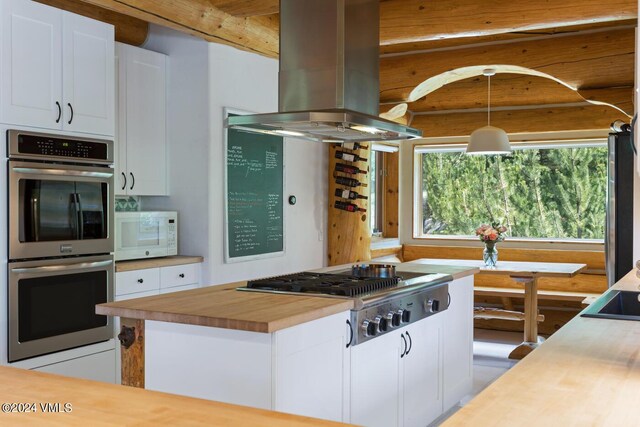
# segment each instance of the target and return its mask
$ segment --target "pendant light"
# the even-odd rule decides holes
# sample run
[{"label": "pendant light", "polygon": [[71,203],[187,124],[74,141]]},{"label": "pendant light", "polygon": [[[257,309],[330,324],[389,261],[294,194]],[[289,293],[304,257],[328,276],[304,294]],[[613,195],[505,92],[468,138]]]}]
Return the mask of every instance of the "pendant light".
[{"label": "pendant light", "polygon": [[491,77],[496,74],[496,69],[488,68],[483,71],[483,75],[488,78],[488,110],[487,115],[488,121],[488,125],[475,130],[470,136],[470,139],[466,150],[466,154],[473,155],[486,155],[507,154],[511,152],[511,148],[507,133],[502,129],[490,125],[490,91],[491,85],[490,81]]}]

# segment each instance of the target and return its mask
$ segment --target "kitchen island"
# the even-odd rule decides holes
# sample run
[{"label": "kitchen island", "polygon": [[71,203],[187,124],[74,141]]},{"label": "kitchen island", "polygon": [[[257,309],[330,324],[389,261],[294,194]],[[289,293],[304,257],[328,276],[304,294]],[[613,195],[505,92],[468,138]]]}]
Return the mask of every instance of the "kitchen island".
[{"label": "kitchen island", "polygon": [[[626,426],[639,425],[640,413],[636,406],[640,396],[640,321],[588,318],[577,316],[553,335],[542,345],[487,388],[446,422],[446,426],[538,426],[542,425],[553,426]],[[612,288],[633,291],[640,291],[640,282],[634,269]]]},{"label": "kitchen island", "polygon": [[[451,274],[454,279],[450,284],[451,304],[447,310],[362,344],[349,347],[354,332],[349,323],[353,300],[319,296],[289,295],[236,291],[243,282],[99,305],[96,311],[101,314],[120,316],[122,323],[135,328],[130,347],[122,352],[123,383],[156,390],[345,422],[368,425],[424,425],[455,404],[471,388],[473,276],[477,268],[399,264],[414,272]],[[422,399],[423,392],[432,396],[427,406]],[[369,387],[388,391],[384,393],[370,393]],[[380,356],[386,358],[387,364],[375,363]],[[343,267],[322,270],[329,273]]]}]

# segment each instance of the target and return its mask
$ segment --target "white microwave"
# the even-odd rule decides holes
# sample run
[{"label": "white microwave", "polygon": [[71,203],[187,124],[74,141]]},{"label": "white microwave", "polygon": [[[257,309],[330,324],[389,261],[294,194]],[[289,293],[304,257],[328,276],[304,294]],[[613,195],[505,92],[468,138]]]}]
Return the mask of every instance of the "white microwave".
[{"label": "white microwave", "polygon": [[115,212],[115,261],[150,258],[177,255],[178,228],[177,223],[177,211],[143,211],[139,212]]}]

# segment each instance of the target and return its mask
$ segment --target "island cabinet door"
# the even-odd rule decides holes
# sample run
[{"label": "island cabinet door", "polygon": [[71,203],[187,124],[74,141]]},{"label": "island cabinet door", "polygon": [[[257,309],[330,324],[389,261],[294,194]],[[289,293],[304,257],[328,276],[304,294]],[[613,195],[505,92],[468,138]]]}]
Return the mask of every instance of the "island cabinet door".
[{"label": "island cabinet door", "polygon": [[424,427],[440,416],[443,410],[441,365],[442,361],[441,343],[442,339],[442,315],[438,314],[408,326],[403,332],[407,342],[407,348],[402,358],[402,383],[401,387],[402,393],[402,427]]},{"label": "island cabinet door", "polygon": [[351,354],[351,423],[369,427],[393,427],[401,425],[400,415],[401,357],[406,348],[406,343],[401,336],[401,330],[397,330],[353,347]]},{"label": "island cabinet door", "polygon": [[443,316],[445,333],[443,339],[444,355],[443,359],[444,383],[444,407],[445,411],[456,405],[462,397],[470,393],[472,388],[473,352],[473,275],[453,281],[449,287],[451,302],[449,308],[440,315]]},{"label": "island cabinet door", "polygon": [[275,332],[273,336],[274,366],[274,403],[273,410],[307,416],[343,422],[348,421],[349,383],[349,364],[350,350],[347,346],[351,334],[348,328],[349,312],[344,312]]}]

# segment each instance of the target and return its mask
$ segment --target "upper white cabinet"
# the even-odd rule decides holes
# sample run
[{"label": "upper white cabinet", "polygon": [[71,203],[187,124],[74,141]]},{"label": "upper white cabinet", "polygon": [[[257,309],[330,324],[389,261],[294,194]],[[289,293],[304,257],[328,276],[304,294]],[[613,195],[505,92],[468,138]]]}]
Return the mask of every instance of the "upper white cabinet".
[{"label": "upper white cabinet", "polygon": [[115,129],[114,43],[114,27],[107,24],[27,0],[8,0],[2,2],[2,35],[0,119],[3,123],[112,136]]},{"label": "upper white cabinet", "polygon": [[116,194],[125,195],[168,195],[166,133],[166,75],[167,59],[165,55],[116,42],[116,55],[118,59],[118,119],[116,172],[119,179]]}]

